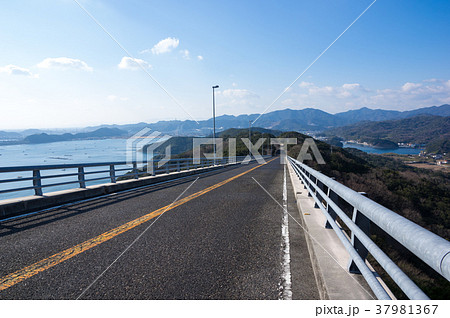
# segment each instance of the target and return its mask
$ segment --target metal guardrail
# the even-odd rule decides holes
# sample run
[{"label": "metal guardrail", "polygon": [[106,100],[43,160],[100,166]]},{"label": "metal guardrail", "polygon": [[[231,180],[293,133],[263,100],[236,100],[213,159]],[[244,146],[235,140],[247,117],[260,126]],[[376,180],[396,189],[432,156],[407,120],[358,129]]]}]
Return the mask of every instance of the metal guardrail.
[{"label": "metal guardrail", "polygon": [[[333,228],[341,241],[351,256],[351,262],[349,266],[349,272],[361,272],[378,299],[391,299],[388,294],[366,264],[365,259],[369,252],[410,299],[430,299],[370,238],[370,223],[372,222],[440,274],[450,281],[450,242],[438,236],[377,203],[300,162],[289,157],[289,162],[309,193],[314,199],[317,207],[321,209],[327,219],[326,228]],[[338,216],[351,232],[351,239],[347,237],[336,222]],[[341,208],[345,205],[350,205],[354,211],[351,220]]]},{"label": "metal guardrail", "polygon": [[[8,184],[7,188],[0,189],[0,194],[29,190],[33,190],[35,195],[42,196],[46,188],[70,185],[79,185],[72,188],[86,188],[88,183],[103,181],[107,182],[116,183],[118,179],[125,176],[138,179],[144,176],[175,172],[226,164],[244,161],[245,157],[236,157],[209,159],[203,158],[195,160],[191,158],[181,159],[171,159],[159,168],[157,160],[145,163],[135,162],[131,163],[121,162],[86,163],[76,164],[43,165],[33,166],[0,167],[0,185]],[[30,174],[26,177],[20,177],[1,179],[2,174],[20,172]],[[144,166],[150,163],[153,164],[153,169],[150,174],[147,169],[139,168],[139,166]],[[11,185],[25,182],[29,183],[29,185],[15,187]],[[57,172],[48,174],[50,171]],[[61,182],[52,182],[56,180]]]}]

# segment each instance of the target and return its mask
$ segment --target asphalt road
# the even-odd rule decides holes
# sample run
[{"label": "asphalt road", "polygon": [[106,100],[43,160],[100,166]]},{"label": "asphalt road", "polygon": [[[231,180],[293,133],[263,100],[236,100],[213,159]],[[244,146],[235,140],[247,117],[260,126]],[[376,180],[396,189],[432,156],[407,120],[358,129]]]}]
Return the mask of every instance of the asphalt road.
[{"label": "asphalt road", "polygon": [[287,182],[287,209],[298,221],[289,218],[290,268],[291,284],[286,284],[286,265],[282,234],[284,169],[277,159],[265,165],[251,164],[222,169],[211,173],[172,181],[69,205],[18,219],[0,222],[0,299],[280,299],[285,297],[287,288],[291,290],[293,299],[319,299],[303,233],[300,227],[290,182]]}]

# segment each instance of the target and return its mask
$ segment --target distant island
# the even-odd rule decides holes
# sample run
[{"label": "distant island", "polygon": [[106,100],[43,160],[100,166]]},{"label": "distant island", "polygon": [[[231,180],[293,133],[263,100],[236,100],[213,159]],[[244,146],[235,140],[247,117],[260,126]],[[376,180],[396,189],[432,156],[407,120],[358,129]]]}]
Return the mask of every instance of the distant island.
[{"label": "distant island", "polygon": [[389,150],[391,149],[395,149],[399,148],[398,144],[389,140],[381,139],[375,139],[370,142],[370,143],[373,148],[378,149],[385,149]]},{"label": "distant island", "polygon": [[91,132],[72,134],[71,133],[59,134],[51,134],[43,133],[30,135],[22,139],[7,141],[0,141],[0,145],[23,144],[35,144],[56,142],[77,140],[96,139],[115,138],[120,137],[124,137],[128,136],[128,132],[117,128],[101,128]]}]

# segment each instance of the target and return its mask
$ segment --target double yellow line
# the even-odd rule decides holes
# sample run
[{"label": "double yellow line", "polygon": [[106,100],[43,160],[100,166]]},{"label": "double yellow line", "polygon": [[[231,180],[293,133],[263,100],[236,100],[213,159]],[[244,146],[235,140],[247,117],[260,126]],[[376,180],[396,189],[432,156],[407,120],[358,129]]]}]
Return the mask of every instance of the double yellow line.
[{"label": "double yellow line", "polygon": [[69,248],[17,271],[0,278],[0,291],[4,290],[16,284],[33,276],[80,254],[115,237],[140,225],[166,212],[192,200],[204,194],[222,186],[276,159],[275,158],[265,163],[257,166],[235,176],[218,183],[205,189],[163,207],[152,212],[99,235],[84,242]]}]

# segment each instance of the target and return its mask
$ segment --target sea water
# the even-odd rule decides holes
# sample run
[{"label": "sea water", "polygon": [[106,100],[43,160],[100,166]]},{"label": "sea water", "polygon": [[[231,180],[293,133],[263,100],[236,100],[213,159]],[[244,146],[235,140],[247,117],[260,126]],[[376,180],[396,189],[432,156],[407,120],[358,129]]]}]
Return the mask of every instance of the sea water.
[{"label": "sea water", "polygon": [[379,149],[371,147],[358,144],[350,143],[344,143],[344,148],[355,148],[359,150],[363,151],[367,153],[377,154],[392,153],[408,155],[409,154],[414,155],[418,155],[422,149],[416,148],[408,148],[386,149]]},{"label": "sea water", "polygon": [[[127,139],[104,139],[102,140],[82,140],[37,144],[27,144],[0,146],[0,167],[8,167],[46,165],[72,164],[87,163],[120,162],[125,162],[127,150],[126,145]],[[28,187],[32,186],[32,180],[22,181],[19,180],[25,178],[32,177],[32,172],[16,172],[12,173],[0,173],[0,180],[11,179],[17,179],[19,182],[7,183],[0,183],[0,191],[10,188]],[[20,197],[35,194],[32,189],[18,192],[4,193],[0,193],[0,200]],[[76,173],[78,169],[58,169],[56,170],[42,171],[41,175],[57,174]],[[77,183],[45,188],[44,192],[58,191],[77,187]],[[42,181],[51,183],[73,181],[78,179],[76,177],[64,177]],[[107,179],[90,182],[88,185],[104,183],[109,181]],[[109,175],[105,173],[101,175],[96,174],[95,177],[101,177]],[[95,170],[100,168],[86,168],[86,171]],[[108,170],[108,167],[102,167],[102,170]]]}]

